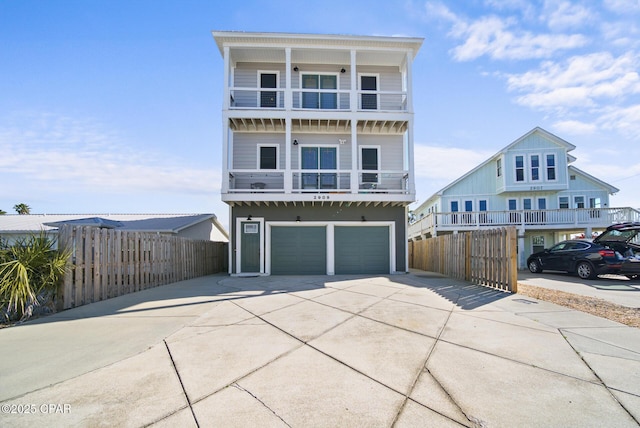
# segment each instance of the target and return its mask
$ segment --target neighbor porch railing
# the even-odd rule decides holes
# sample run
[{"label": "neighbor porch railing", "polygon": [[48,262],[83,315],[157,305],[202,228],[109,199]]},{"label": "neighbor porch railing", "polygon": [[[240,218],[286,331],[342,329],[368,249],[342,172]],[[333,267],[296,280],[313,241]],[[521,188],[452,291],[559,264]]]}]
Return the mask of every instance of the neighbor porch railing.
[{"label": "neighbor porch railing", "polygon": [[534,228],[542,229],[547,228],[553,228],[606,227],[611,224],[629,221],[640,221],[640,212],[632,208],[624,207],[620,208],[559,209],[551,210],[519,210],[468,212],[450,212],[432,213],[409,225],[409,237],[435,235],[440,231],[444,232],[469,230],[507,226]]}]

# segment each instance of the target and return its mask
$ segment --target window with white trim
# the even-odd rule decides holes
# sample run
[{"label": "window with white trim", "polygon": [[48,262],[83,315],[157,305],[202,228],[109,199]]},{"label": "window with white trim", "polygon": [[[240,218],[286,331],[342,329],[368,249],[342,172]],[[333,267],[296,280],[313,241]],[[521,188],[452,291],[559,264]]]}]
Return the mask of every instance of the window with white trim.
[{"label": "window with white trim", "polygon": [[496,167],[497,177],[501,177],[502,175],[502,159],[497,159],[496,163]]},{"label": "window with white trim", "polygon": [[546,168],[546,177],[547,181],[555,181],[556,179],[556,163],[555,154],[548,154],[545,156]]},{"label": "window with white trim", "polygon": [[309,109],[337,109],[337,86],[338,74],[310,74],[306,73],[301,75],[302,99],[302,107]]},{"label": "window with white trim", "polygon": [[525,180],[524,158],[525,157],[521,155],[517,155],[516,157],[515,155],[515,181],[518,182],[524,182]]},{"label": "window with white trim", "polygon": [[585,197],[583,196],[574,196],[574,207],[577,208],[586,208],[585,199]]},{"label": "window with white trim", "polygon": [[540,179],[540,156],[538,155],[531,155],[530,158],[530,177],[531,181],[539,181]]},{"label": "window with white trim", "polygon": [[568,209],[569,207],[569,197],[567,196],[563,196],[559,197],[559,208],[562,209]]},{"label": "window with white trim", "polygon": [[258,169],[278,169],[278,145],[258,145]]},{"label": "window with white trim", "polygon": [[[361,96],[361,109],[374,110],[378,110],[378,75],[360,75],[360,90],[362,91]],[[366,93],[366,91],[370,91],[373,93]]]}]

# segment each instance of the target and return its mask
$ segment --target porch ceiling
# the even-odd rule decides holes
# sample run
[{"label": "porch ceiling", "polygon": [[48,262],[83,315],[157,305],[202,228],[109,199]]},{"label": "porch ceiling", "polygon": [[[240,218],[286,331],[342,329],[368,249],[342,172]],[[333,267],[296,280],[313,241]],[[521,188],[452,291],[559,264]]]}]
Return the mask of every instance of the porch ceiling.
[{"label": "porch ceiling", "polygon": [[289,207],[303,206],[335,206],[339,207],[343,206],[370,207],[385,207],[389,206],[394,207],[403,206],[407,206],[412,202],[404,201],[330,201],[326,201],[321,200],[317,201],[226,201],[231,207],[252,206],[277,206]]},{"label": "porch ceiling", "polygon": [[[351,129],[351,120],[345,119],[292,119],[292,132],[336,133],[348,133]],[[229,118],[229,126],[233,131],[240,132],[286,132],[285,119],[281,118],[236,118]],[[407,129],[408,121],[384,120],[359,120],[357,124],[357,132],[363,134],[403,134]]]}]

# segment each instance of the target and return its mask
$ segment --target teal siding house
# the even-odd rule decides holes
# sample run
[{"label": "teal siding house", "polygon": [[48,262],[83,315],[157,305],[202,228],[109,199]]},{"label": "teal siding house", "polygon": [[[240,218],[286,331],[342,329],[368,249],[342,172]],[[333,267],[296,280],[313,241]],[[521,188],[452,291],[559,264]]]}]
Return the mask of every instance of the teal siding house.
[{"label": "teal siding house", "polygon": [[409,228],[410,239],[417,240],[448,233],[506,226],[515,226],[519,229],[518,254],[519,267],[524,267],[524,262],[529,254],[541,250],[573,235],[582,235],[589,237],[614,223],[640,220],[640,212],[631,208],[610,208],[609,196],[615,194],[619,189],[571,165],[577,159],[569,153],[575,149],[574,145],[541,128],[536,127],[464,175],[434,194],[412,212],[412,221]]}]

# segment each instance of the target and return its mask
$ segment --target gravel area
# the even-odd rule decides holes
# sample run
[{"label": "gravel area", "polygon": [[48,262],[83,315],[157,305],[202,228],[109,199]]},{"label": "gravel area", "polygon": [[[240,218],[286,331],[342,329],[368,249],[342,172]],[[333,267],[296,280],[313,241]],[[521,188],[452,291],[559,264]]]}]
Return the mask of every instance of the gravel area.
[{"label": "gravel area", "polygon": [[614,304],[602,299],[574,294],[555,290],[518,283],[518,294],[526,295],[530,297],[560,305],[614,321],[633,327],[640,328],[640,308],[631,308]]}]

